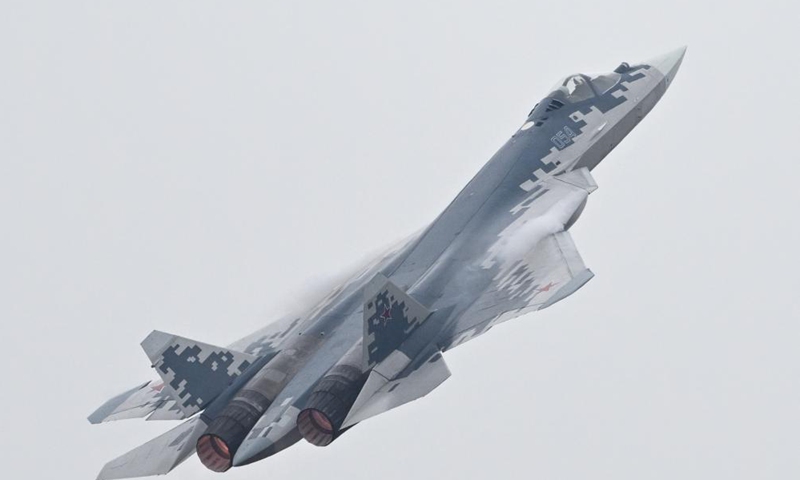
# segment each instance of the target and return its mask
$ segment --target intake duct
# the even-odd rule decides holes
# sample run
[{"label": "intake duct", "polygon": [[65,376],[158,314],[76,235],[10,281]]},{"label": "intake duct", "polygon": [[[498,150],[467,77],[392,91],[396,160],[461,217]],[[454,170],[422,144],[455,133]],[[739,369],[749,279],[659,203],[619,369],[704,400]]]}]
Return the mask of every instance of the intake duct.
[{"label": "intake duct", "polygon": [[367,375],[361,369],[361,343],[359,342],[320,381],[312,392],[304,410],[299,413],[297,420],[298,429],[302,436],[310,443],[317,446],[328,446],[346,430],[341,428],[348,413],[355,402],[366,380]]}]

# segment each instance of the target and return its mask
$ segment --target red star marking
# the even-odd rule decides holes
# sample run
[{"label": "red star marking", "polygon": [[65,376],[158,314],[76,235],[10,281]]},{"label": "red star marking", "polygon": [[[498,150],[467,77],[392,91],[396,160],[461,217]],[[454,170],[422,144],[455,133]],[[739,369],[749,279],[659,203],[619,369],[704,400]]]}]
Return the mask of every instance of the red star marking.
[{"label": "red star marking", "polygon": [[538,292],[547,292],[553,287],[557,285],[557,283],[556,283],[551,282],[546,285],[542,287],[537,289]]},{"label": "red star marking", "polygon": [[381,322],[384,327],[387,325],[388,321],[392,319],[392,316],[390,307],[384,307],[383,312],[379,315],[377,321],[376,319],[376,323]]},{"label": "red star marking", "polygon": [[156,391],[160,391],[164,388],[164,384],[163,382],[159,384],[151,387],[152,390]]}]

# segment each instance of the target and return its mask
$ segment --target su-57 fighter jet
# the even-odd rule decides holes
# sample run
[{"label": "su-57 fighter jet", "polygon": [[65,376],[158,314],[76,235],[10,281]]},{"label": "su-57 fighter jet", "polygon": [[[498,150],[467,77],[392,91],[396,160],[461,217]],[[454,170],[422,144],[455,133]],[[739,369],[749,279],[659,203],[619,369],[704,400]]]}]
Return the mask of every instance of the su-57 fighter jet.
[{"label": "su-57 fighter jet", "polygon": [[400,246],[380,257],[307,311],[280,320],[224,348],[157,331],[152,332],[141,344],[161,380],[144,383],[109,400],[88,418],[93,423],[139,417],[151,420],[186,420],[177,427],[105,465],[99,479],[127,478],[167,473],[196,451],[203,465],[218,472],[264,459],[303,439],[317,446],[326,446],[360,422],[426,395],[451,376],[441,354],[486,332],[499,323],[551,305],[572,294],[592,278],[567,231],[579,217],[590,193],[598,188],[589,172],[628,134],[657,103],[672,82],[686,52],[683,48],[642,63],[622,64],[611,72],[597,75],[574,74],[563,79],[532,110],[519,129],[426,229]]}]

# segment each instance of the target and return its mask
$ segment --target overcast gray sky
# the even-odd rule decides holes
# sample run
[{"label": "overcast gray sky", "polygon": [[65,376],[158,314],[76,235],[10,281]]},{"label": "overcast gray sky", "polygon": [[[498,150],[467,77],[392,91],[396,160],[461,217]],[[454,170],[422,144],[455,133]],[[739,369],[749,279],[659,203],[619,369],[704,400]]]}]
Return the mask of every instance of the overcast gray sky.
[{"label": "overcast gray sky", "polygon": [[[595,279],[577,294],[548,310],[509,323],[446,355],[453,377],[429,397],[362,424],[326,449],[300,444],[266,461],[230,471],[226,479],[332,479],[483,478],[565,479],[794,478],[800,473],[800,338],[798,188],[798,8],[791,1],[551,2],[248,2],[115,2],[3,0],[0,10],[0,314],[6,362],[0,398],[0,453],[6,478],[93,479],[105,462],[170,428],[168,423],[132,421],[92,426],[84,418],[108,397],[151,377],[139,342],[154,328],[221,345],[252,331],[346,265],[430,222],[507,138],[557,79],[569,73],[605,71],[688,44],[689,50],[677,79],[655,110],[593,173],[600,187],[571,233]],[[218,478],[193,458],[171,474],[172,480]]]}]

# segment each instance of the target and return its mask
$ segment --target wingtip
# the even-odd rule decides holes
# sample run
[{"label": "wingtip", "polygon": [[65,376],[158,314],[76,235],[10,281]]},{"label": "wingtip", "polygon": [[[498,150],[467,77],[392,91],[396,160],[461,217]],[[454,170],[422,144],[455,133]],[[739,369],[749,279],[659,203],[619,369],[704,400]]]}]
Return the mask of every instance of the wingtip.
[{"label": "wingtip", "polygon": [[121,393],[111,398],[105,402],[87,417],[87,420],[92,424],[98,424],[106,422],[111,416],[119,413],[118,409],[134,394],[151,383],[150,381],[147,381]]}]

